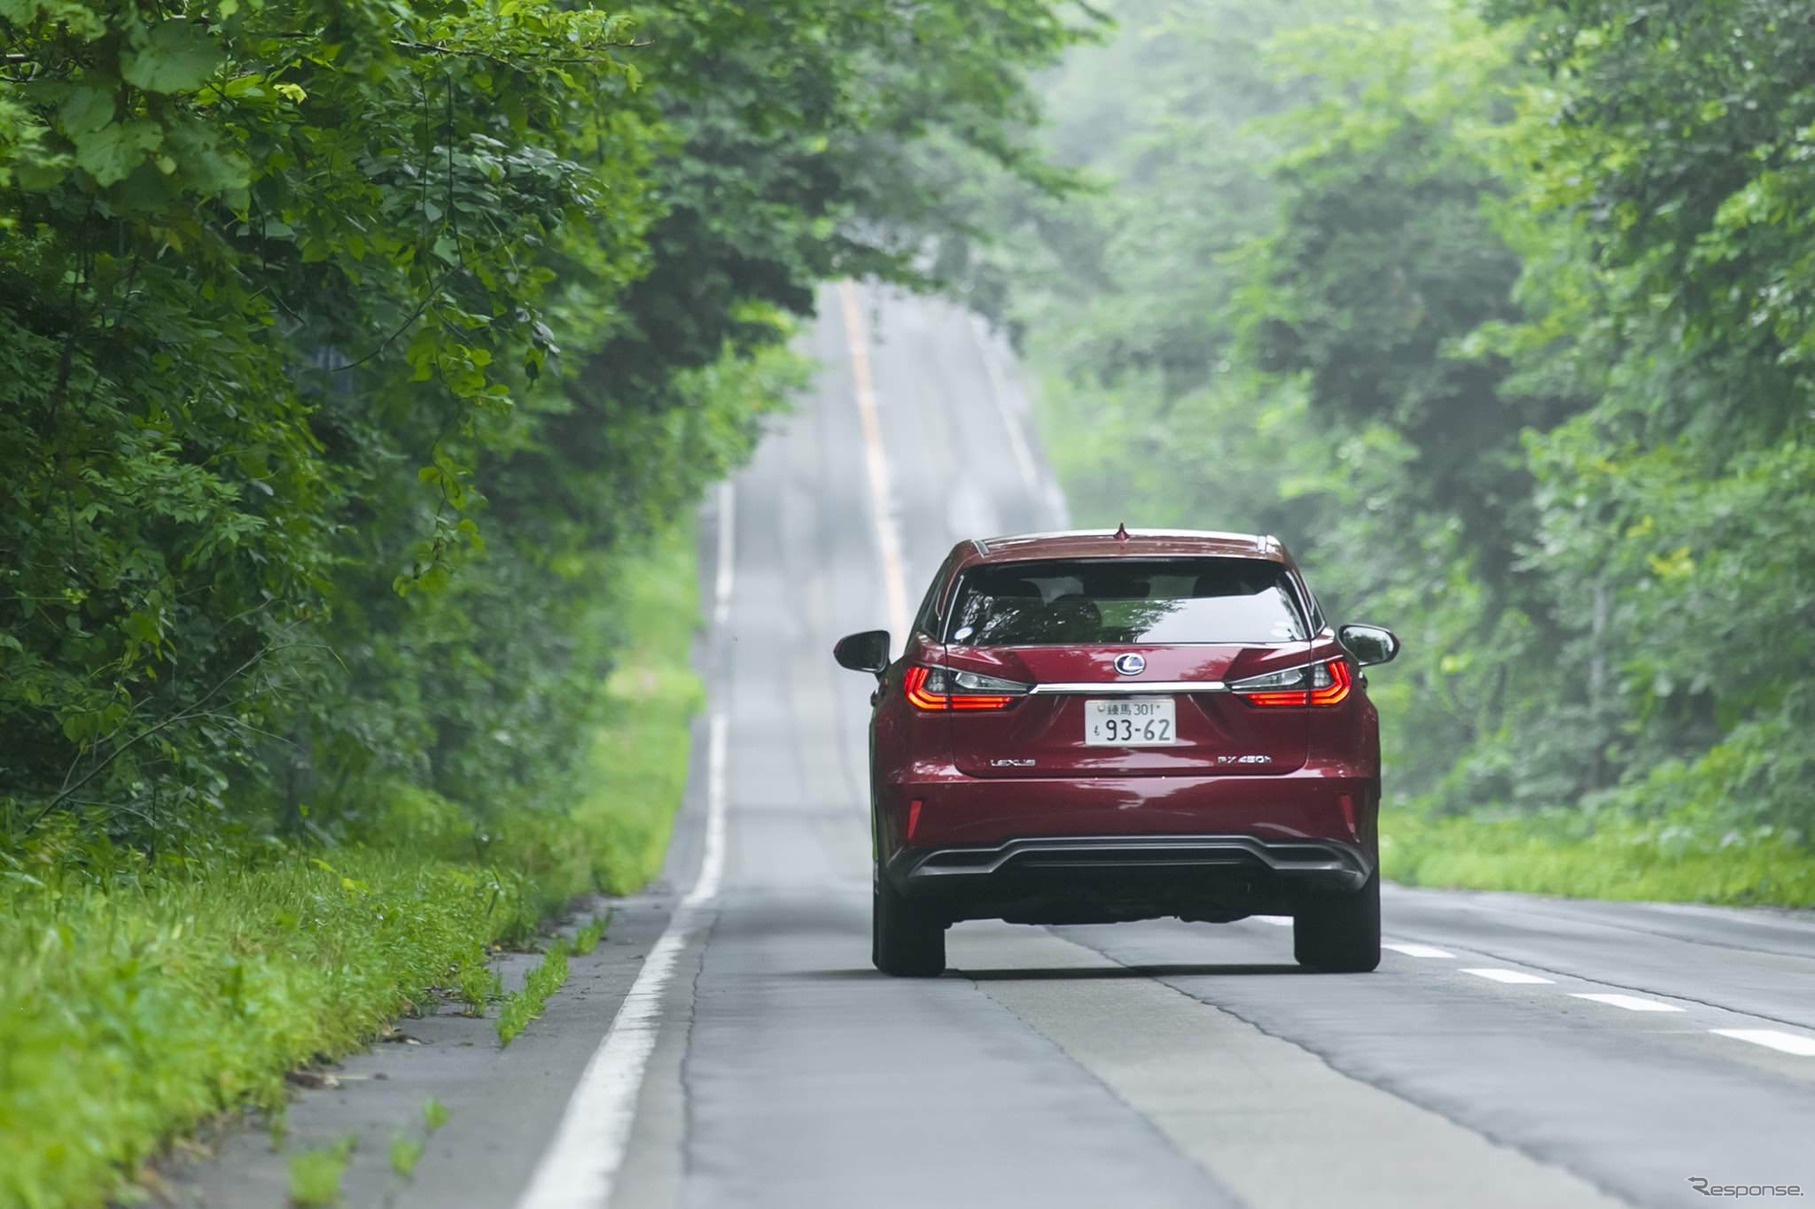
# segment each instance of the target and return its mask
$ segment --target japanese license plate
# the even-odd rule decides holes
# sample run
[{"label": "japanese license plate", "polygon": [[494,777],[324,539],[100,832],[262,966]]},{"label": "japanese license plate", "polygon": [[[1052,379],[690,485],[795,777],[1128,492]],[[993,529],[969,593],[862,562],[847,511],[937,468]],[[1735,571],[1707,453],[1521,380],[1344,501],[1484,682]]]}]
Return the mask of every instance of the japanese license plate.
[{"label": "japanese license plate", "polygon": [[1148,698],[1125,697],[1110,699],[1086,699],[1085,704],[1085,745],[1136,746],[1170,745],[1176,742],[1175,701],[1170,698]]}]

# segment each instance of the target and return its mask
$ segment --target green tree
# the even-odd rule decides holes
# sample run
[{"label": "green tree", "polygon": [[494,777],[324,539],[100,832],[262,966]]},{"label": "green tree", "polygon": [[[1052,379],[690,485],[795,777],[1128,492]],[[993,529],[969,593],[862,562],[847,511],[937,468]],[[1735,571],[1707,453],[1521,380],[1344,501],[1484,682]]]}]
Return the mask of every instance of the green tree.
[{"label": "green tree", "polygon": [[494,803],[560,800],[614,640],[597,607],[620,550],[661,528],[749,450],[759,422],[799,378],[784,342],[826,275],[871,273],[919,281],[918,251],[959,227],[926,178],[933,142],[1039,181],[1024,135],[1035,112],[1023,79],[1075,36],[1057,5],[1041,0],[845,5],[679,0],[613,12],[549,2],[245,0],[0,0],[0,493],[0,722],[14,740],[0,756],[0,821],[14,838],[55,817],[119,836],[208,834],[225,821],[319,831],[358,826],[399,779],[437,787],[483,817]]},{"label": "green tree", "polygon": [[[1082,518],[1266,528],[1286,536],[1341,613],[1360,608],[1407,631],[1408,660],[1380,683],[1392,785],[1447,810],[1583,806],[1810,833],[1805,761],[1792,738],[1810,724],[1808,601],[1815,598],[1815,493],[1809,473],[1807,156],[1809,24],[1778,5],[1494,0],[1482,16],[1445,4],[1281,5],[1253,11],[1200,0],[1185,5],[1122,4],[1122,33],[1106,52],[1078,51],[1050,87],[1055,147],[1099,171],[1103,189],[1084,206],[1005,202],[998,219],[1016,239],[1013,312],[1046,379],[1047,433]],[[1198,56],[1175,77],[1172,53]]]}]

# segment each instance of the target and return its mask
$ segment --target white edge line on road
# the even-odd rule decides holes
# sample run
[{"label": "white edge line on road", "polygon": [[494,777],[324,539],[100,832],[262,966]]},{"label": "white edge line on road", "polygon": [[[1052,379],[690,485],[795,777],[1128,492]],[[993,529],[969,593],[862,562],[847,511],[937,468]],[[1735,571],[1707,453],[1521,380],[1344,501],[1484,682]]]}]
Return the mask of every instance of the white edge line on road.
[{"label": "white edge line on road", "polygon": [[703,857],[698,878],[647,957],[606,1034],[582,1074],[556,1132],[516,1209],[606,1209],[625,1157],[645,1073],[660,1032],[662,1002],[682,951],[704,923],[705,908],[718,894],[725,858],[726,773],[728,730],[727,717],[721,710],[710,717],[708,756],[708,808]]},{"label": "white edge line on road", "polygon": [[1740,1040],[1797,1056],[1815,1057],[1815,1037],[1811,1037],[1768,1029],[1712,1029],[1712,1034]]},{"label": "white edge line on road", "polygon": [[728,717],[722,709],[712,714],[709,725],[708,766],[708,811],[701,868],[694,886],[683,901],[685,906],[696,906],[716,899],[722,877],[725,854],[728,742]]},{"label": "white edge line on road", "polygon": [[1381,947],[1410,957],[1436,959],[1453,959],[1455,955],[1448,951],[1432,946],[1406,942],[1383,942]]},{"label": "white edge line on road", "polygon": [[1293,916],[1269,915],[1253,915],[1248,918],[1258,922],[1275,926],[1288,927],[1294,924]]},{"label": "white edge line on road", "polygon": [[1467,968],[1463,972],[1497,982],[1508,984],[1553,984],[1554,980],[1514,970],[1495,968]]},{"label": "white edge line on road", "polygon": [[735,574],[734,548],[735,534],[735,490],[731,481],[727,479],[721,482],[718,489],[717,550],[715,592],[714,626],[723,627],[729,620]]},{"label": "white edge line on road", "polygon": [[1571,993],[1571,997],[1606,1004],[1632,1011],[1645,1012],[1681,1012],[1685,1009],[1678,1006],[1640,997],[1615,993]]},{"label": "white edge line on road", "polygon": [[901,543],[895,519],[890,471],[883,442],[870,361],[869,336],[856,285],[848,280],[838,283],[844,330],[852,369],[853,385],[862,433],[878,550],[882,566],[884,594],[892,641],[898,647],[906,643],[909,619]]},{"label": "white edge line on road", "polygon": [[981,358],[995,406],[1008,434],[1011,451],[1024,484],[1031,494],[1039,491],[1038,474],[1030,447],[1019,419],[1008,403],[1008,383],[997,362],[990,344],[988,326],[982,317],[973,313],[970,317],[971,332]]}]

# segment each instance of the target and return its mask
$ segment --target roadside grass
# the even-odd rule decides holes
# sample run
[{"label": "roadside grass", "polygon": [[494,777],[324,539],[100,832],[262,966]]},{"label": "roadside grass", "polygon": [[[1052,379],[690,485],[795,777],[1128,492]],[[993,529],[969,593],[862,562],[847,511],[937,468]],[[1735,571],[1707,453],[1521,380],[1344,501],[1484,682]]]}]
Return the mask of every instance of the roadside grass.
[{"label": "roadside grass", "polygon": [[357,1139],[350,1135],[325,1148],[305,1150],[292,1155],[289,1162],[289,1202],[300,1209],[317,1209],[338,1204],[342,1178]]},{"label": "roadside grass", "polygon": [[506,995],[502,1001],[496,1027],[501,1044],[508,1045],[534,1019],[540,1015],[548,998],[564,984],[568,975],[568,942],[556,939],[546,950],[542,961],[528,971],[523,987]]},{"label": "roadside grass", "polygon": [[585,956],[594,951],[605,934],[610,918],[609,912],[606,916],[593,919],[578,930],[569,944],[569,951],[576,956]]},{"label": "roadside grass", "polygon": [[[486,960],[491,943],[523,944],[579,893],[634,890],[658,868],[686,771],[689,723],[702,695],[688,664],[697,601],[691,536],[683,533],[648,558],[622,605],[628,638],[591,759],[591,774],[567,810],[526,810],[489,820],[483,847],[455,807],[416,787],[389,794],[396,816],[362,843],[308,851],[270,841],[226,844],[207,859],[153,861],[133,851],[36,849],[0,859],[0,1205],[53,1209],[135,1199],[130,1176],[175,1137],[244,1106],[269,1110],[278,1137],[287,1071],[352,1051],[377,1035],[388,1021],[447,995],[477,1014],[498,990]],[[329,1159],[299,1156],[291,1175],[298,1204],[328,1184]],[[542,998],[560,983],[545,959]],[[424,1115],[431,1131],[446,1114],[434,1104]]]},{"label": "roadside grass", "polygon": [[407,1180],[413,1178],[413,1173],[426,1147],[428,1138],[447,1123],[448,1111],[438,1099],[432,1097],[424,1103],[422,1114],[424,1136],[418,1137],[401,1131],[394,1133],[388,1148],[387,1158],[392,1169],[397,1175]]},{"label": "roadside grass", "polygon": [[349,850],[332,853],[333,861],[276,854],[260,865],[252,854],[184,869],[123,870],[99,885],[45,871],[36,885],[12,880],[0,894],[0,1136],[6,1139],[6,1160],[0,1163],[0,1205],[96,1204],[114,1190],[115,1179],[173,1135],[238,1104],[277,1110],[284,1100],[284,1071],[352,1049],[472,966],[483,966],[487,939],[529,933],[549,898],[510,872],[423,860],[404,853]]},{"label": "roadside grass", "polygon": [[501,993],[501,985],[497,973],[483,963],[471,963],[460,966],[455,982],[457,995],[467,1006],[467,1014],[477,1017],[483,1016],[486,1006]]},{"label": "roadside grass", "polygon": [[431,1133],[437,1131],[446,1125],[449,1119],[449,1111],[439,1099],[432,1097],[425,1102],[422,1113],[425,1128]]},{"label": "roadside grass", "polygon": [[1815,852],[1768,828],[1727,829],[1680,814],[1647,819],[1557,811],[1524,815],[1431,817],[1388,811],[1382,817],[1382,860],[1384,875],[1407,885],[1502,890],[1587,898],[1815,907]]},{"label": "roadside grass", "polygon": [[388,1148],[387,1157],[392,1170],[399,1176],[405,1179],[411,1178],[427,1143],[422,1140],[398,1133],[393,1135]]},{"label": "roadside grass", "polygon": [[[690,746],[689,723],[704,705],[704,689],[689,663],[697,609],[695,549],[691,540],[671,542],[650,554],[645,573],[626,586],[622,608],[636,620],[637,640],[628,647],[606,683],[606,722],[592,747],[583,795],[571,812],[576,827],[589,838],[597,883],[609,893],[630,893],[646,884],[660,869],[686,779]],[[685,602],[675,600],[674,583],[689,585]]]}]

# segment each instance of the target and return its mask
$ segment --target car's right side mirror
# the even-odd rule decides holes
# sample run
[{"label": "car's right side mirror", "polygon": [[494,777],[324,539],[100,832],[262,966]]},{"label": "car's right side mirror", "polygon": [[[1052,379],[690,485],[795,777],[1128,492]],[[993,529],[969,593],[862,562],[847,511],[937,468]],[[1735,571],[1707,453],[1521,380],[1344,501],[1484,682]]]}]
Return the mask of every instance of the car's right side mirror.
[{"label": "car's right side mirror", "polygon": [[1341,626],[1337,633],[1338,641],[1360,666],[1366,667],[1390,662],[1400,653],[1401,641],[1390,631],[1382,627],[1358,623]]},{"label": "car's right side mirror", "polygon": [[889,662],[890,634],[885,630],[872,630],[849,635],[841,639],[835,644],[833,652],[836,663],[847,669],[880,674],[887,669]]}]

